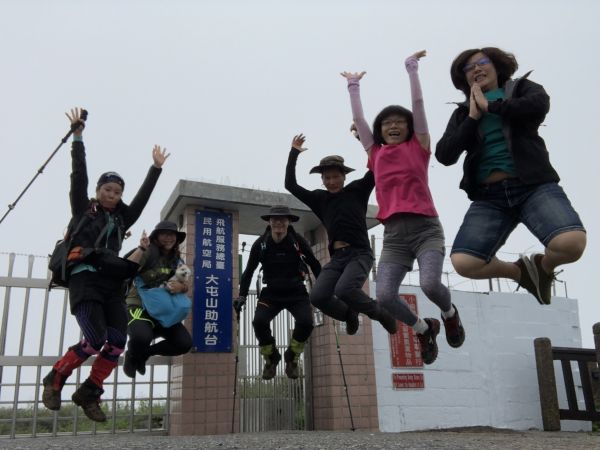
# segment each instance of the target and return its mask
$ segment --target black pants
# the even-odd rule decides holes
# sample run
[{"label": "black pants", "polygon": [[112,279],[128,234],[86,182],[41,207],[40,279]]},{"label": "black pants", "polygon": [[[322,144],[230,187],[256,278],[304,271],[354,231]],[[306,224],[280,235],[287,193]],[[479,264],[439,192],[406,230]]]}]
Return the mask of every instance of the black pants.
[{"label": "black pants", "polygon": [[346,320],[349,309],[364,314],[372,318],[376,316],[379,307],[376,301],[369,297],[362,289],[374,261],[371,251],[367,249],[354,249],[350,247],[345,247],[334,252],[329,263],[325,265],[316,281],[310,294],[310,302],[325,314],[341,322]]},{"label": "black pants", "polygon": [[313,328],[313,318],[312,309],[306,293],[295,295],[291,297],[283,295],[270,295],[264,289],[257,304],[254,317],[252,322],[256,337],[260,346],[274,344],[275,340],[272,334],[270,326],[271,321],[284,309],[288,310],[294,318],[295,322],[292,338],[299,342],[305,342],[309,337]]},{"label": "black pants", "polygon": [[[193,344],[191,336],[183,324],[179,323],[167,328],[162,327],[157,321],[151,319],[144,310],[144,312],[141,318],[130,321],[127,329],[129,337],[128,346],[128,350],[134,358],[144,360],[154,355],[175,356],[187,353],[191,348]],[[151,345],[152,340],[161,336],[164,340]],[[128,307],[129,313],[137,307]],[[129,315],[130,320],[133,318]]]}]

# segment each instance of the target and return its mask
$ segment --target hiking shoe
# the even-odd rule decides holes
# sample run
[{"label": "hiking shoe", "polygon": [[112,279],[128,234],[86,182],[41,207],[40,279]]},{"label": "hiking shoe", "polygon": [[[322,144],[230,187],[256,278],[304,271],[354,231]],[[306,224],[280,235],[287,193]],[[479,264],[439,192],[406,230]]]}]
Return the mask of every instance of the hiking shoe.
[{"label": "hiking shoe", "polygon": [[389,334],[395,334],[397,331],[397,322],[395,318],[390,314],[388,310],[378,304],[377,312],[374,318],[380,323]]},{"label": "hiking shoe", "polygon": [[61,390],[65,380],[56,380],[61,389],[56,389],[55,381],[55,377],[61,377],[54,368],[43,378],[43,386],[42,401],[46,408],[55,411],[60,409],[61,405]]},{"label": "hiking shoe", "polygon": [[528,256],[522,255],[515,263],[519,268],[521,272],[520,281],[519,279],[517,290],[522,287],[532,294],[540,304],[543,304],[539,290],[539,278],[535,264],[532,264]]},{"label": "hiking shoe", "polygon": [[279,352],[275,346],[271,355],[266,360],[263,370],[262,375],[263,380],[269,380],[275,377],[276,373],[277,366],[280,360],[281,360],[281,356]]},{"label": "hiking shoe", "polygon": [[355,335],[357,332],[360,324],[358,314],[357,312],[350,309],[348,309],[348,311],[346,319],[346,333],[349,335]]},{"label": "hiking shoe", "polygon": [[456,348],[460,347],[464,343],[465,337],[465,331],[460,318],[458,310],[453,303],[454,310],[455,308],[455,313],[453,317],[446,319],[442,314],[442,320],[444,324],[446,339],[448,343],[451,347]]},{"label": "hiking shoe", "polygon": [[289,348],[284,352],[285,372],[288,378],[293,379],[297,379],[299,376],[299,368],[298,364],[299,354],[297,354]]},{"label": "hiking shoe", "polygon": [[551,304],[551,295],[553,280],[556,278],[554,273],[549,274],[544,270],[542,266],[542,262],[543,254],[534,254],[528,260],[536,267],[538,275],[538,284],[541,301],[542,304],[547,305]]},{"label": "hiking shoe", "polygon": [[76,405],[81,406],[86,416],[91,420],[97,422],[106,422],[106,416],[100,407],[100,397],[104,391],[87,379],[72,395],[72,400]]},{"label": "hiking shoe", "polygon": [[427,323],[429,328],[425,333],[417,335],[421,348],[421,358],[425,364],[432,364],[436,360],[438,353],[438,347],[436,341],[436,337],[439,333],[440,329],[440,323],[437,319],[431,318],[422,319]]}]

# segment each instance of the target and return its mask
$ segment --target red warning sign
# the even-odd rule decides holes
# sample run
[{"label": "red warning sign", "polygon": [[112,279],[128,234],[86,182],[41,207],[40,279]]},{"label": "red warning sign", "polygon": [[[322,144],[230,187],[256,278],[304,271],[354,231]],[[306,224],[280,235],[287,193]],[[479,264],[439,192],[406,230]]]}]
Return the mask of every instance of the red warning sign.
[{"label": "red warning sign", "polygon": [[[392,368],[419,367],[423,367],[423,363],[420,352],[420,345],[412,328],[397,320],[398,328],[397,333],[389,336],[391,362]],[[418,315],[417,302],[416,295],[410,294],[399,294],[400,299],[404,300],[409,306],[414,313]]]},{"label": "red warning sign", "polygon": [[402,389],[424,389],[424,375],[421,373],[405,374],[396,373],[392,374],[393,388],[397,390]]}]

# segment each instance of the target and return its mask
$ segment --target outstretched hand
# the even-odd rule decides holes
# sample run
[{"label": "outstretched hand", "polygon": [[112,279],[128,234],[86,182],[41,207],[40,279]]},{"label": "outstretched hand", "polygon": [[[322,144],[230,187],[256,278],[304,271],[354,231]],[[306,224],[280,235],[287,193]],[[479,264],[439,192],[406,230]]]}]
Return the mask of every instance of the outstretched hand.
[{"label": "outstretched hand", "polygon": [[303,145],[306,139],[304,135],[301,133],[298,135],[294,136],[292,143],[292,147],[300,152],[306,151],[308,149],[303,147]]},{"label": "outstretched hand", "polygon": [[349,81],[353,79],[356,80],[361,80],[366,73],[366,71],[358,72],[351,72],[343,71],[345,72],[341,72],[341,75]]},{"label": "outstretched hand", "polygon": [[79,107],[70,109],[70,115],[69,112],[65,112],[65,114],[71,122],[71,127],[73,130],[73,135],[78,137],[82,136],[83,129],[85,128],[85,121],[81,118],[83,109]]},{"label": "outstretched hand", "polygon": [[152,152],[152,155],[154,163],[153,165],[157,168],[162,168],[162,167],[166,160],[170,155],[170,153],[166,153],[166,148],[162,149],[159,145],[155,145]]}]

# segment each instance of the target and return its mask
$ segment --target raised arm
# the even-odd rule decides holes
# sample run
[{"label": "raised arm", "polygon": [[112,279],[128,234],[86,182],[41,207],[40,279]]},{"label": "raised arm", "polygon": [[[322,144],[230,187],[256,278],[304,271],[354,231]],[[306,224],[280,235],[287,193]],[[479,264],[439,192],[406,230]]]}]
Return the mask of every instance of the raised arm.
[{"label": "raised arm", "polygon": [[82,134],[85,124],[81,117],[82,108],[72,108],[69,113],[65,113],[69,119],[73,130],[72,157],[72,170],[70,180],[70,200],[72,215],[77,216],[86,211],[89,203],[89,199],[87,191],[89,182],[87,172],[85,149],[82,139]]},{"label": "raised arm", "polygon": [[341,74],[347,81],[354,124],[357,130],[359,139],[367,152],[370,150],[374,143],[372,132],[364,116],[362,104],[360,96],[360,81],[366,73],[364,71],[359,73],[343,72]]},{"label": "raised arm", "polygon": [[286,168],[285,183],[285,188],[296,197],[310,207],[314,199],[314,193],[298,185],[296,178],[296,165],[299,154],[307,149],[303,147],[305,140],[304,134],[299,134],[294,137],[292,143],[292,147],[290,151]]},{"label": "raised arm", "polygon": [[422,147],[428,149],[430,148],[430,138],[426,116],[425,112],[423,95],[418,74],[418,60],[426,55],[426,51],[422,50],[408,57],[405,61],[405,66],[408,73],[411,93],[412,108],[414,128],[414,132]]},{"label": "raised arm", "polygon": [[170,154],[166,153],[166,149],[161,149],[161,146],[155,145],[152,152],[153,164],[150,168],[142,185],[131,202],[124,216],[126,223],[126,228],[128,228],[134,224],[141,214],[148,201],[161,173],[163,165]]}]

